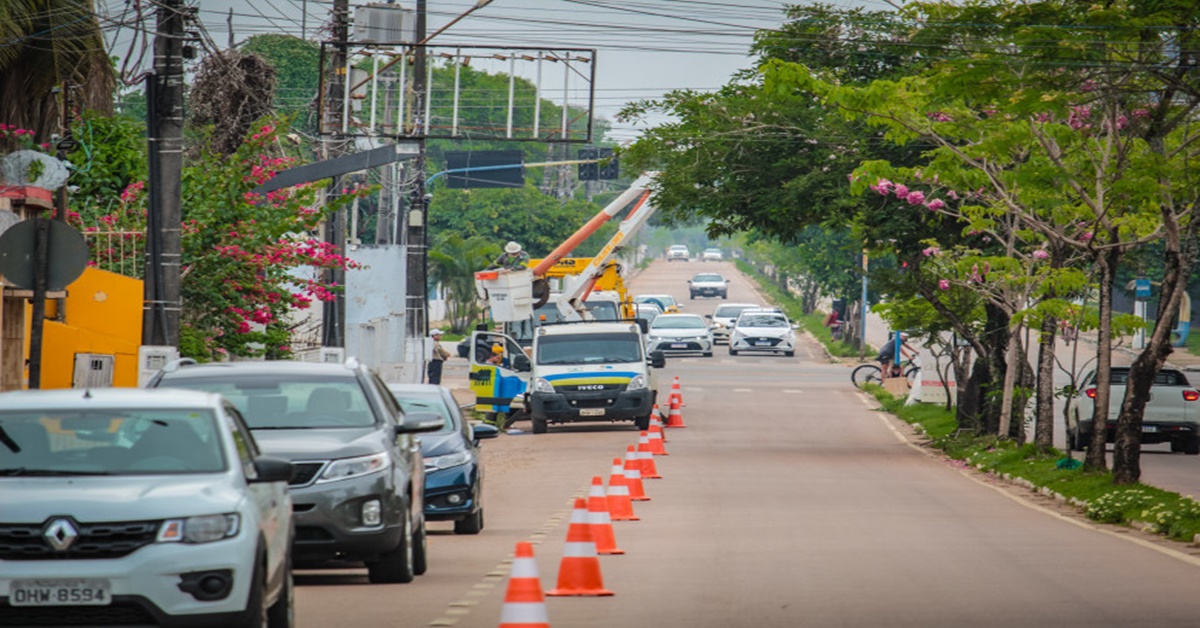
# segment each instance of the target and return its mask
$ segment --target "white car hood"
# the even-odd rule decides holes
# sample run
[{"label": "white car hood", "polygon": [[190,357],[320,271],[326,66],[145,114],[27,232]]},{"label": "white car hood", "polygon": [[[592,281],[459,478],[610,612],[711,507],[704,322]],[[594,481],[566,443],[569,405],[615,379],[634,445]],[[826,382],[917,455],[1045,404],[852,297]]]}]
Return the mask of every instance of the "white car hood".
[{"label": "white car hood", "polygon": [[791,334],[792,330],[787,327],[750,327],[742,326],[736,328],[736,332],[744,336],[774,338],[784,338]]},{"label": "white car hood", "polygon": [[657,330],[651,329],[647,335],[656,338],[693,338],[706,336],[709,332],[705,329],[667,329]]},{"label": "white car hood", "polygon": [[0,493],[4,494],[3,518],[5,522],[39,523],[54,515],[70,516],[81,522],[130,521],[150,520],[225,513],[237,510],[240,506],[241,494],[228,485],[225,474],[200,474],[164,476],[63,477],[16,477],[0,479]]}]

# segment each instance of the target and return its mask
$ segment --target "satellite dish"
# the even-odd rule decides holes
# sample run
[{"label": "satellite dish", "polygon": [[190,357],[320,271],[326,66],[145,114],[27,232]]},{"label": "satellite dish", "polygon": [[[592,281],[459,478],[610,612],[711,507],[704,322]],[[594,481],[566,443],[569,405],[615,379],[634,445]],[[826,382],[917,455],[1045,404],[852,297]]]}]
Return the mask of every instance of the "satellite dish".
[{"label": "satellite dish", "polygon": [[55,191],[67,182],[69,175],[69,171],[65,163],[52,156],[37,151],[27,150],[20,150],[5,156],[0,164],[0,171],[5,179],[10,185],[21,186],[34,186]]}]

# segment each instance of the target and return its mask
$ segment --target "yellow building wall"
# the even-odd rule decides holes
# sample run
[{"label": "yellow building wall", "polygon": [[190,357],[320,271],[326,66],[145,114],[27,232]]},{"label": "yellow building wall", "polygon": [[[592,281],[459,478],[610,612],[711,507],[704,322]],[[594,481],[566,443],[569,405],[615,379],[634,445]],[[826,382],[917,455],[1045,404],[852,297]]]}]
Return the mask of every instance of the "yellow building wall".
[{"label": "yellow building wall", "polygon": [[[143,281],[89,267],[78,279],[67,287],[68,295],[65,301],[65,322],[50,320],[55,313],[54,302],[49,302],[43,331],[42,388],[69,388],[73,387],[75,355],[79,353],[114,355],[113,385],[117,387],[136,387],[138,376],[137,361],[142,332]],[[26,308],[26,356],[28,356],[32,308]]]}]

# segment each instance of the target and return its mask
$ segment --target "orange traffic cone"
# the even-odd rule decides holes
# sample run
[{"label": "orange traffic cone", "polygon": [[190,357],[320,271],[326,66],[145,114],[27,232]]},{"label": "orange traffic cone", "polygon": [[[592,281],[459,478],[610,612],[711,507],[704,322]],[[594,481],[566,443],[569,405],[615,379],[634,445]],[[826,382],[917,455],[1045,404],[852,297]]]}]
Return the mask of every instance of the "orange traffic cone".
[{"label": "orange traffic cone", "polygon": [[611,521],[630,521],[641,520],[634,513],[628,485],[626,483],[621,458],[614,458],[606,495]]},{"label": "orange traffic cone", "polygon": [[656,425],[659,430],[664,443],[668,441],[665,431],[661,430],[664,426],[663,420],[665,416],[658,407],[657,404],[654,404],[649,427],[654,428]]},{"label": "orange traffic cone", "polygon": [[641,465],[642,478],[647,479],[660,479],[663,477],[658,472],[653,458],[653,454],[650,450],[650,446],[648,434],[645,430],[639,433],[639,443],[636,450],[638,459]]},{"label": "orange traffic cone", "polygon": [[665,438],[661,425],[652,422],[647,433],[650,446],[650,450],[653,455],[669,455],[664,446]]},{"label": "orange traffic cone", "polygon": [[676,399],[681,407],[685,405],[682,397],[680,384],[678,376],[675,375],[671,390],[670,398]]},{"label": "orange traffic cone", "polygon": [[537,565],[533,555],[533,545],[528,542],[518,542],[500,620],[499,628],[550,628],[543,593],[537,571]]},{"label": "orange traffic cone", "polygon": [[669,413],[665,427],[670,428],[682,428],[686,427],[683,422],[680,403],[679,403],[678,399],[673,398],[670,403]]},{"label": "orange traffic cone", "polygon": [[556,588],[545,593],[550,596],[607,596],[614,595],[612,591],[604,589],[598,556],[588,520],[586,501],[582,498],[576,498],[571,516],[563,556],[560,566]]},{"label": "orange traffic cone", "polygon": [[617,548],[602,476],[594,476],[587,500],[587,518],[598,554],[625,554],[624,550]]},{"label": "orange traffic cone", "polygon": [[628,446],[624,462],[623,472],[630,496],[632,501],[648,501],[651,499],[645,494],[643,481],[641,475],[641,464],[634,445]]}]

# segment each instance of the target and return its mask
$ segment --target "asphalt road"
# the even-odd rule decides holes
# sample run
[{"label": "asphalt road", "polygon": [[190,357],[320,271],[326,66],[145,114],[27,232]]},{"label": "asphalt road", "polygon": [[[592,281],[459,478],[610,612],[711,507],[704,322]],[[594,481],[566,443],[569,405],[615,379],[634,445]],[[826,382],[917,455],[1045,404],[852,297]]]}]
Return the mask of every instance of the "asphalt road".
[{"label": "asphalt road", "polygon": [[[617,544],[627,554],[599,557],[604,583],[616,595],[602,598],[549,598],[545,604],[552,626],[694,628],[830,626],[1191,626],[1197,623],[1193,598],[1200,562],[1186,547],[1166,544],[1133,531],[1095,527],[1048,501],[988,482],[923,450],[907,427],[884,414],[849,385],[847,367],[824,363],[810,345],[792,358],[728,354],[720,347],[713,358],[673,358],[662,373],[664,384],[678,376],[683,387],[685,429],[667,430],[669,455],[655,458],[663,479],[645,481],[651,501],[634,504],[641,521],[613,523]],[[571,500],[586,493],[593,475],[607,477],[611,464],[637,437],[629,426],[552,426],[548,435],[507,434],[486,443],[486,527],[480,536],[453,536],[450,524],[431,524],[429,573],[406,585],[368,585],[362,569],[298,572],[297,615],[301,627],[496,626],[499,622],[512,550],[518,541],[533,540],[542,587],[554,588],[563,551]],[[720,299],[688,300],[685,281],[694,271],[719,269],[733,277],[729,301],[758,300],[747,280],[734,274],[732,263],[656,263],[632,281],[634,292],[672,292],[690,312],[709,313]],[[466,375],[463,361],[448,363],[445,384]]]}]

